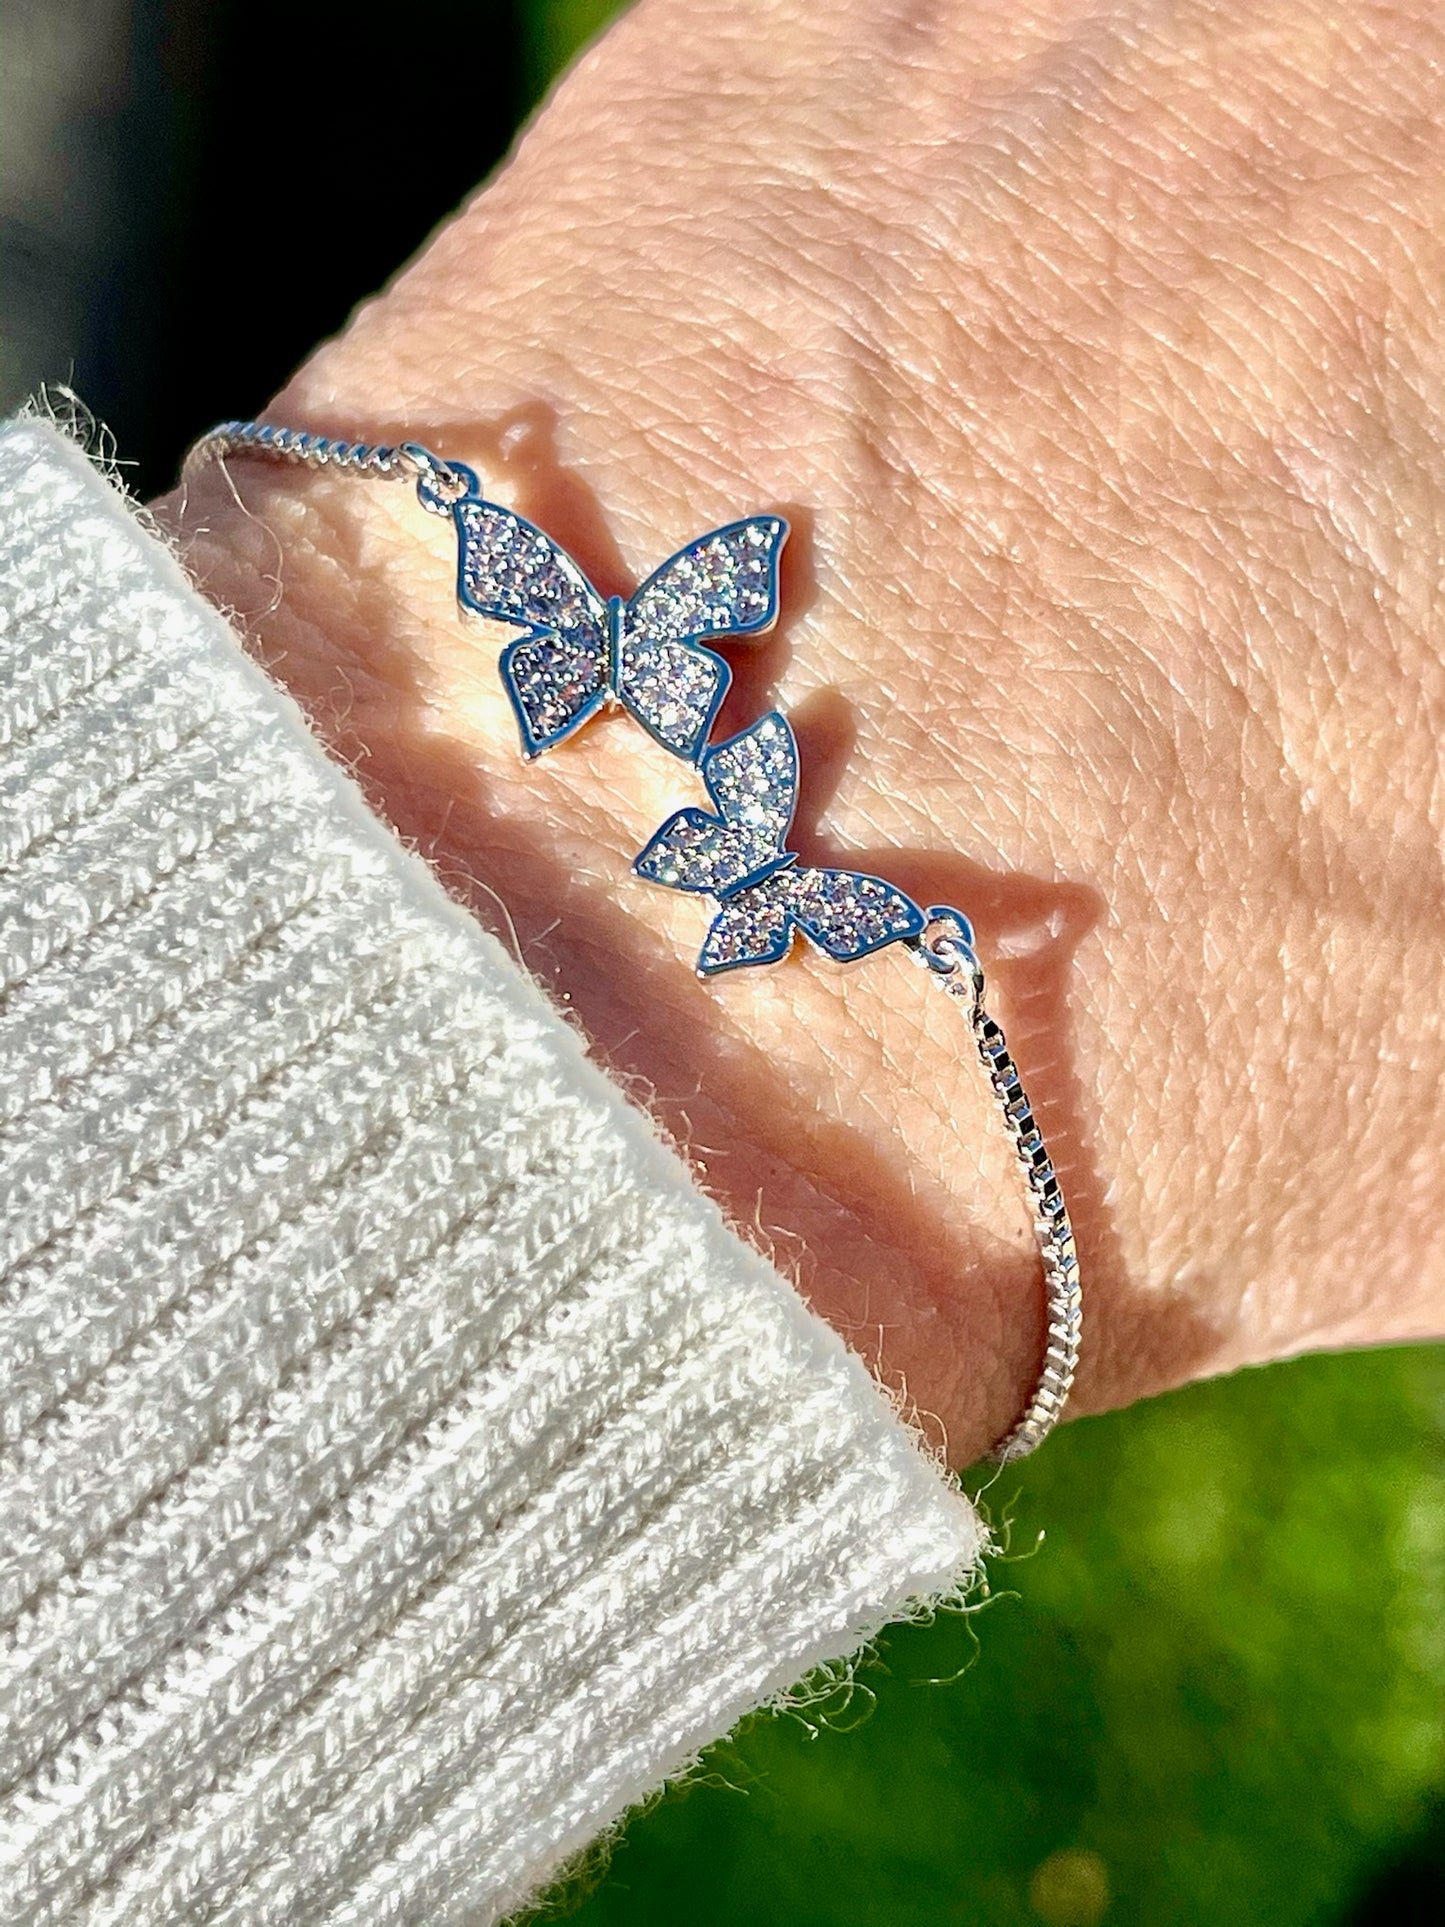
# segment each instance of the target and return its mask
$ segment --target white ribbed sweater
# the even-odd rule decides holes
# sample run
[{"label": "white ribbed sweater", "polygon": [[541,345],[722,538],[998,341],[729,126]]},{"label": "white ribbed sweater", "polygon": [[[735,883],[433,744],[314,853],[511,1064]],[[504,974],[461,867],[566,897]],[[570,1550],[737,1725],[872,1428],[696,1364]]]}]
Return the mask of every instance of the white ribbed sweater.
[{"label": "white ribbed sweater", "polygon": [[23,421],[0,432],[0,1844],[0,1910],[7,1927],[486,1923],[516,1906],[574,1850],[758,1702],[857,1642],[913,1598],[950,1589],[977,1556],[975,1515],[922,1455],[857,1362],[720,1216],[534,988],[381,824],[115,491],[49,426]]}]

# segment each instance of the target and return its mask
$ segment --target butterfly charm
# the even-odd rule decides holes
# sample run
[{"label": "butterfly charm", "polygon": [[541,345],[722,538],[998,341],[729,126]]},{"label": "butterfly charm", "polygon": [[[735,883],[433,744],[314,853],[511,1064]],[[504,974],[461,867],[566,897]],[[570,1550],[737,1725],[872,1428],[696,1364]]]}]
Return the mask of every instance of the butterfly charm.
[{"label": "butterfly charm", "polygon": [[635,873],[669,888],[711,896],[718,906],[696,965],[703,976],[746,965],[776,962],[789,953],[796,931],[837,961],[853,961],[891,943],[917,938],[927,926],[927,915],[900,890],[875,876],[802,865],[785,847],[794,814],[798,783],[798,750],[792,728],[776,710],[744,732],[701,754],[700,769],[715,810],[683,809],[662,826],[633,863]]},{"label": "butterfly charm", "polygon": [[777,616],[779,559],[789,528],[779,516],[760,516],[730,524],[698,539],[662,564],[629,599],[601,597],[572,558],[536,526],[510,511],[470,493],[450,506],[459,536],[459,600],[473,612],[523,628],[527,632],[502,652],[501,677],[518,719],[525,756],[535,757],[570,735],[604,706],[616,701],[670,752],[695,763],[702,753],[731,679],[731,669],[703,643],[710,637],[754,635],[771,626]]}]

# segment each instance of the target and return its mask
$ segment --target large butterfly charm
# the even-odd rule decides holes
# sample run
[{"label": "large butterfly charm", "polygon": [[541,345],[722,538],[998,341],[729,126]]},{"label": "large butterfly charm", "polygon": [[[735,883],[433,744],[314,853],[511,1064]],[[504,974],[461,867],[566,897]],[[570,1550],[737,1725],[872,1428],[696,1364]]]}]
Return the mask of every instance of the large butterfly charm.
[{"label": "large butterfly charm", "polygon": [[928,924],[926,914],[900,890],[875,876],[804,866],[785,847],[794,814],[798,783],[798,751],[792,728],[776,710],[747,730],[702,754],[700,769],[715,811],[690,808],[677,813],[657,832],[633,863],[637,874],[670,888],[711,896],[718,904],[696,965],[701,975],[783,959],[799,930],[822,952],[839,961],[853,961],[891,943],[918,937]]},{"label": "large butterfly charm", "polygon": [[702,752],[732,676],[728,665],[702,642],[711,637],[754,635],[772,625],[777,615],[779,557],[789,529],[781,517],[763,516],[742,520],[704,535],[669,559],[628,599],[600,597],[577,564],[539,528],[510,511],[470,493],[451,506],[459,536],[459,597],[465,608],[527,631],[503,651],[499,670],[519,723],[524,754],[533,758],[570,735],[606,704],[616,701],[670,751],[695,763]]}]

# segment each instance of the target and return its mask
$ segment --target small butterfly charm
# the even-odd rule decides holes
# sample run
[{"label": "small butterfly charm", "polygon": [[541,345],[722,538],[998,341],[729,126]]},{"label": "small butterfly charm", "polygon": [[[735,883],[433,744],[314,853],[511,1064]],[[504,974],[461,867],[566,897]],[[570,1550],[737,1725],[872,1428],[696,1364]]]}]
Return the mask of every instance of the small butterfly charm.
[{"label": "small butterfly charm", "polygon": [[928,918],[901,890],[874,876],[801,865],[785,847],[794,814],[798,783],[798,751],[792,728],[776,710],[744,732],[701,754],[700,769],[715,811],[690,808],[675,814],[655,835],[634,862],[635,873],[669,888],[711,896],[719,904],[698,958],[699,975],[783,959],[799,931],[825,954],[839,961],[853,961],[891,943],[919,937]]},{"label": "small butterfly charm", "polygon": [[449,505],[459,536],[459,599],[469,610],[527,630],[501,654],[501,676],[519,722],[524,754],[532,759],[570,735],[601,708],[615,700],[670,752],[696,763],[703,750],[732,677],[728,665],[703,643],[710,637],[755,635],[771,626],[777,616],[779,559],[789,528],[779,516],[761,516],[739,521],[705,535],[667,560],[629,599],[601,597],[572,558],[542,531],[521,517],[472,493]]}]

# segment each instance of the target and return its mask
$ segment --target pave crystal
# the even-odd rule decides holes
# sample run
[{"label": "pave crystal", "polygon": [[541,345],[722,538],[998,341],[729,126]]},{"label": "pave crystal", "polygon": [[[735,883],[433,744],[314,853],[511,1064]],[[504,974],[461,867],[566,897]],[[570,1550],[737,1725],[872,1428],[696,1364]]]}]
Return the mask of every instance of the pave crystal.
[{"label": "pave crystal", "polygon": [[917,935],[925,923],[921,912],[903,892],[875,877],[842,871],[789,867],[743,889],[721,903],[704,943],[698,966],[705,971],[779,960],[789,950],[794,930],[799,930],[820,949],[837,961],[852,961],[888,944]]},{"label": "pave crystal", "polygon": [[723,819],[735,828],[772,841],[773,853],[782,853],[795,806],[798,772],[797,747],[791,728],[781,715],[772,711],[749,730],[708,752],[703,759],[701,771]]},{"label": "pave crystal", "polygon": [[624,632],[619,666],[618,693],[625,704],[676,754],[694,757],[710,724],[726,674],[725,667],[709,653],[674,640],[657,643],[642,641]]},{"label": "pave crystal", "polygon": [[830,956],[844,962],[860,957],[887,944],[919,934],[926,922],[917,906],[899,889],[877,877],[844,871],[798,867],[788,872],[794,916],[806,935]]},{"label": "pave crystal", "polygon": [[730,969],[745,964],[775,961],[785,955],[792,942],[791,869],[776,873],[721,904],[707,933],[698,962],[702,971]]},{"label": "pave crystal", "polygon": [[586,704],[606,687],[603,661],[587,637],[560,635],[520,641],[506,653],[508,678],[535,742],[544,744],[565,730]]},{"label": "pave crystal", "polygon": [[622,610],[616,664],[611,659],[607,607],[573,560],[541,530],[496,504],[467,498],[454,509],[461,547],[461,593],[467,605],[487,616],[546,633],[506,657],[503,669],[535,743],[543,745],[557,736],[615,674],[615,694],[674,753],[694,760],[704,744],[727,681],[727,666],[696,642],[701,637],[750,632],[767,625],[776,612],[777,554],[787,530],[779,517],[756,518],[707,535],[663,564]]},{"label": "pave crystal", "polygon": [[778,517],[759,517],[704,536],[663,564],[639,590],[629,606],[626,630],[658,640],[681,640],[725,633],[745,633],[767,625],[776,612],[776,559],[786,527]]},{"label": "pave crystal", "polygon": [[687,810],[673,817],[648,844],[634,865],[639,874],[674,889],[725,897],[780,854],[772,840],[725,825],[703,810]]},{"label": "pave crystal", "polygon": [[774,961],[785,955],[797,929],[819,948],[841,962],[860,957],[889,943],[918,935],[926,924],[922,911],[899,889],[876,876],[793,864],[767,872],[783,856],[797,788],[797,749],[790,725],[775,711],[747,731],[705,754],[701,768],[718,813],[690,808],[671,818],[635,862],[638,873],[671,888],[709,894],[720,900],[698,962],[703,972]]},{"label": "pave crystal", "polygon": [[606,657],[605,607],[574,562],[541,531],[505,509],[487,502],[468,500],[455,510],[462,546],[461,573],[465,598],[481,613],[521,625],[568,631],[593,638],[599,655]]}]

